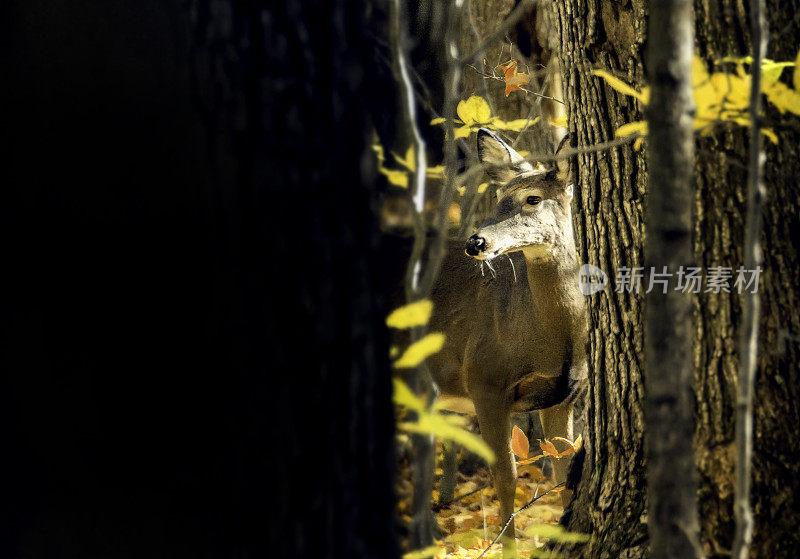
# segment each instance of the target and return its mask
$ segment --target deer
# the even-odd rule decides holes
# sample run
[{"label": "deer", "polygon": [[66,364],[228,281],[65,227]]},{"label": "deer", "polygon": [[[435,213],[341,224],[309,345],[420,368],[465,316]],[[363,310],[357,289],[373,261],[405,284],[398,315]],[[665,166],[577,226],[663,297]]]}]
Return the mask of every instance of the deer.
[{"label": "deer", "polygon": [[[477,135],[478,156],[496,188],[497,204],[489,218],[464,243],[450,243],[438,279],[432,291],[433,311],[430,328],[446,334],[445,346],[427,362],[438,388],[441,405],[451,411],[476,414],[481,436],[497,457],[490,470],[499,500],[503,524],[513,515],[516,486],[516,465],[510,453],[511,414],[538,410],[545,438],[563,437],[573,441],[572,409],[575,401],[585,387],[587,374],[586,349],[587,326],[585,301],[579,286],[579,267],[573,231],[571,207],[573,187],[556,168],[535,167],[489,129],[481,128]],[[512,521],[502,538],[504,557],[516,557],[515,531]],[[565,481],[568,465],[566,459],[554,460],[553,469],[557,484]],[[507,273],[495,273],[491,262],[503,255],[509,260]],[[566,505],[570,498],[569,490],[561,494]],[[487,274],[483,264],[493,268]]]}]

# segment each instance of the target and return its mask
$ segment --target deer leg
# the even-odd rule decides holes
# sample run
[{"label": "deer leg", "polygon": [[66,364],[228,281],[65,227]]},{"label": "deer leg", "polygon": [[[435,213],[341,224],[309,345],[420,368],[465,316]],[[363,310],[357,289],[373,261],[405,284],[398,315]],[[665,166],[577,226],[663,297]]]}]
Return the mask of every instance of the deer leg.
[{"label": "deer leg", "polygon": [[[510,411],[508,402],[501,398],[484,397],[475,401],[476,413],[483,439],[495,454],[495,461],[491,468],[494,483],[500,503],[501,528],[514,512],[514,500],[516,488],[516,471],[515,464],[509,450],[511,428],[510,423]],[[516,544],[514,523],[512,521],[501,537],[504,559],[516,557]]]},{"label": "deer leg", "polygon": [[[573,402],[567,402],[545,409],[540,410],[540,418],[545,438],[552,440],[555,437],[561,437],[573,441]],[[552,464],[556,483],[561,483],[565,482],[571,456],[567,456],[560,458],[552,458]],[[572,497],[572,491],[565,490],[561,492],[562,502],[566,507]],[[563,450],[563,443],[555,443],[557,449]]]}]

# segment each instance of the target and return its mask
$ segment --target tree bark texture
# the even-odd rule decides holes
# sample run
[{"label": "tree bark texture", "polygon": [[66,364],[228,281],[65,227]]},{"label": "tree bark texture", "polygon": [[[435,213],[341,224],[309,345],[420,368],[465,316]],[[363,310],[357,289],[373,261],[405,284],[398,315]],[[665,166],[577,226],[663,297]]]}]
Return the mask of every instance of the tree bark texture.
[{"label": "tree bark texture", "polygon": [[[578,156],[574,162],[576,238],[583,261],[605,270],[609,277],[609,288],[589,297],[589,385],[584,432],[586,453],[575,500],[565,520],[570,530],[594,533],[593,540],[582,549],[585,557],[638,557],[646,554],[647,540],[643,433],[644,429],[642,367],[643,358],[642,297],[634,291],[615,292],[614,271],[623,267],[643,267],[643,204],[647,169],[644,154],[627,145],[599,153]],[[569,119],[570,142],[577,148],[612,140],[617,126],[644,118],[636,100],[617,93],[589,72],[601,67],[639,88],[644,84],[643,53],[646,21],[644,1],[625,3],[570,0],[557,3],[557,22],[560,32],[560,60],[564,93]]]},{"label": "tree bark texture", "polygon": [[[766,141],[765,196],[762,218],[763,271],[760,278],[761,311],[756,379],[753,477],[751,497],[756,526],[751,557],[793,557],[800,543],[798,528],[800,505],[800,448],[794,443],[800,435],[800,386],[798,376],[800,353],[800,257],[795,241],[800,234],[798,177],[800,173],[800,128],[795,115],[782,115],[765,101],[767,124],[779,133],[779,145]],[[696,306],[695,381],[697,401],[697,423],[696,440],[702,539],[709,557],[724,557],[730,552],[734,527],[733,498],[734,460],[734,409],[736,404],[738,359],[737,342],[742,313],[741,297],[732,288],[731,293],[700,293]],[[735,270],[744,263],[742,249],[744,238],[748,135],[745,128],[719,130],[700,139],[697,150],[694,247],[697,266],[729,266]],[[727,1],[695,3],[698,52],[708,62],[728,56],[744,56],[752,53],[749,15],[742,3]],[[800,8],[797,2],[771,2],[766,3],[769,31],[768,59],[794,60],[797,54],[800,23],[795,16]]]},{"label": "tree bark texture", "polygon": [[[581,552],[592,557],[644,556],[647,552],[644,484],[641,302],[634,294],[614,292],[614,271],[621,266],[642,266],[642,200],[647,186],[645,157],[627,147],[575,158],[576,196],[576,232],[583,259],[609,272],[611,288],[590,297],[590,386],[587,404],[586,453],[575,503],[566,521],[571,530],[594,531],[595,537]],[[782,115],[767,105],[768,124],[780,132],[780,145],[767,144],[766,185],[762,238],[764,262],[760,286],[762,296],[755,415],[755,451],[752,498],[756,523],[752,557],[790,557],[800,544],[798,530],[800,449],[794,443],[800,429],[798,362],[800,355],[800,262],[794,241],[800,234],[797,181],[800,171],[800,129],[794,116]],[[694,307],[694,384],[696,416],[695,444],[702,551],[711,558],[729,555],[733,537],[734,415],[738,362],[736,343],[741,312],[740,296],[731,288],[732,293],[698,293]],[[642,118],[635,100],[618,94],[588,73],[594,68],[604,68],[638,88],[644,85],[643,50],[647,3],[571,0],[557,4],[563,79],[573,145],[586,146],[612,138],[615,127]],[[725,266],[736,269],[743,264],[741,250],[744,231],[747,130],[721,127],[697,140],[693,233],[694,262],[698,267]],[[721,2],[695,2],[696,51],[707,61],[750,54],[749,17],[741,3],[726,0]],[[771,0],[767,7],[770,31],[768,59],[795,60],[800,26],[797,1],[788,5]]]}]

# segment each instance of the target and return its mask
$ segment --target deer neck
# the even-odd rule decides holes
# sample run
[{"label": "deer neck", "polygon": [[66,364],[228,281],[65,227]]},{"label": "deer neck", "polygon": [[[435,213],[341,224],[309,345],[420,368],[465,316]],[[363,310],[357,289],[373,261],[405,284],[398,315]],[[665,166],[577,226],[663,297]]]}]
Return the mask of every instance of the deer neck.
[{"label": "deer neck", "polygon": [[522,250],[525,257],[529,289],[532,295],[533,305],[537,315],[547,321],[554,320],[562,322],[566,319],[570,319],[574,314],[574,309],[581,304],[581,299],[578,280],[579,265],[574,245],[569,244],[554,254],[543,255],[540,250],[532,247]]}]

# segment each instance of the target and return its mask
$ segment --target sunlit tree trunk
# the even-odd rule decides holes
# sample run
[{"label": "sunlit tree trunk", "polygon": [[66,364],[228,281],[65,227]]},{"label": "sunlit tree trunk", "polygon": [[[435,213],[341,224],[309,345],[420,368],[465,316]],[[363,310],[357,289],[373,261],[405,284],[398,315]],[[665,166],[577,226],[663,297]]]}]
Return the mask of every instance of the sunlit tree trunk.
[{"label": "sunlit tree trunk", "polygon": [[[614,269],[643,266],[642,224],[646,176],[645,154],[627,145],[601,153],[578,156],[574,162],[577,243],[583,260],[608,272],[610,287],[589,297],[589,386],[584,432],[586,451],[576,497],[565,518],[570,530],[594,533],[593,540],[583,549],[584,555],[597,557],[644,556],[647,548],[646,503],[643,440],[644,425],[642,371],[643,363],[642,298],[635,292],[615,292]],[[593,68],[605,68],[638,87],[644,83],[643,52],[646,19],[641,1],[625,6],[606,1],[599,3],[575,0],[557,3],[564,99],[568,106],[570,140],[574,147],[589,146],[612,139],[617,126],[644,118],[635,101],[612,90],[590,73]]]}]

